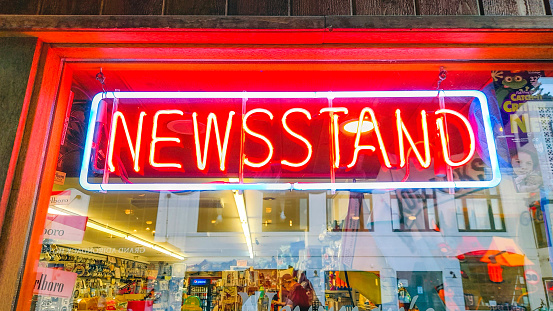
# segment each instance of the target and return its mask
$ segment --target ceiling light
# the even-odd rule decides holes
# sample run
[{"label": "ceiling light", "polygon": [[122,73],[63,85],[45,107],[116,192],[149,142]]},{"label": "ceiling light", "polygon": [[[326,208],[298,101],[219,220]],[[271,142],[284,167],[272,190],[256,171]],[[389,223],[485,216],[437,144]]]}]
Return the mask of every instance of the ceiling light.
[{"label": "ceiling light", "polygon": [[[87,228],[89,228],[107,233],[113,236],[125,238],[127,234],[123,232],[116,229],[112,228],[107,225],[101,224],[89,219],[86,224]],[[58,208],[49,207],[48,209],[48,213],[50,214],[61,215],[66,215],[81,216],[64,209]]]},{"label": "ceiling light", "polygon": [[90,228],[107,233],[113,236],[115,236],[124,238],[128,237],[126,236],[128,235],[122,232],[111,228],[106,225],[102,225],[95,223],[88,219],[87,223],[87,227]]},{"label": "ceiling light", "polygon": [[247,223],[248,221],[245,207],[244,196],[237,191],[234,191],[234,197],[239,216],[241,222],[243,223]]},{"label": "ceiling light", "polygon": [[412,215],[407,218],[410,220],[415,220],[416,218],[416,216]]},{"label": "ceiling light", "polygon": [[[151,243],[128,234],[127,233],[89,219],[86,224],[87,228],[89,228],[107,233],[111,235],[110,238],[117,237],[121,237],[127,240],[141,245],[156,250],[180,260],[185,260],[185,257],[170,251]],[[49,214],[64,215],[73,215],[69,211],[59,208],[51,208],[47,209]],[[251,237],[250,240],[250,245],[249,249],[251,249]],[[145,230],[151,230],[148,226]],[[151,232],[155,234],[155,230]],[[138,230],[134,230],[135,232]],[[249,237],[249,230],[248,235]]]},{"label": "ceiling light", "polygon": [[153,223],[151,222],[153,221],[146,221],[146,225],[147,223],[148,225]]},{"label": "ceiling light", "polygon": [[[356,121],[348,121],[342,125],[343,130],[344,131],[348,133],[356,134],[358,130],[358,120],[354,120]],[[368,132],[374,129],[374,126],[372,122],[363,120],[361,130],[362,133]]]},{"label": "ceiling light", "polygon": [[151,247],[155,250],[173,257],[178,259],[182,260],[186,259],[184,257],[167,250],[158,246],[153,246],[155,247]]},{"label": "ceiling light", "polygon": [[148,231],[151,229],[148,227],[145,229]]},{"label": "ceiling light", "polygon": [[57,208],[55,208],[49,207],[48,210],[48,214],[63,215],[71,215],[71,214],[61,210]]},{"label": "ceiling light", "polygon": [[150,248],[153,248],[153,244],[151,244],[143,240],[136,238],[132,236],[126,236],[125,239]]},{"label": "ceiling light", "polygon": [[238,191],[234,191],[234,197],[236,205],[242,226],[244,235],[247,245],[250,257],[251,258],[253,258],[253,250],[252,246],[251,239],[248,222],[243,194],[242,194]]}]

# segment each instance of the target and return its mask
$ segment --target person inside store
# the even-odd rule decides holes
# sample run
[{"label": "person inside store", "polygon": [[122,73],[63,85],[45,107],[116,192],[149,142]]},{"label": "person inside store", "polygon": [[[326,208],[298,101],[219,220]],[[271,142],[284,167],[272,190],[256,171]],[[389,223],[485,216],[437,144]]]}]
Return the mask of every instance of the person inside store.
[{"label": "person inside store", "polygon": [[307,291],[303,288],[301,284],[297,283],[294,279],[290,274],[284,274],[281,279],[284,287],[288,292],[287,297],[283,302],[279,303],[279,305],[284,306],[289,306],[293,310],[297,305],[301,311],[308,311],[310,306]]}]

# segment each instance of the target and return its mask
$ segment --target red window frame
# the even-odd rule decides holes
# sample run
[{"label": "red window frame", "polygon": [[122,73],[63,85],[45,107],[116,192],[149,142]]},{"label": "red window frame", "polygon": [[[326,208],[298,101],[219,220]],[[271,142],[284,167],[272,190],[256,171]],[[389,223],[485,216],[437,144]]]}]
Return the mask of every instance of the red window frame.
[{"label": "red window frame", "polygon": [[[216,68],[223,62],[228,66],[253,69],[260,68],[327,70],[345,69],[356,70],[398,70],[435,69],[437,73],[441,65],[449,69],[478,70],[492,70],[498,68],[506,70],[551,70],[553,58],[551,51],[553,32],[541,29],[411,29],[403,29],[295,29],[291,30],[225,29],[37,29],[13,33],[39,37],[40,57],[35,57],[33,69],[38,79],[28,88],[34,90],[29,101],[35,112],[19,122],[30,124],[21,131],[29,145],[39,147],[11,167],[12,174],[21,174],[22,183],[18,190],[12,190],[10,195],[16,197],[18,207],[32,209],[29,222],[40,225],[46,218],[48,202],[53,183],[57,157],[73,70],[101,66],[114,70],[139,66],[146,70],[150,68],[172,68],[176,66],[189,66],[206,70]],[[26,253],[24,272],[18,289],[17,310],[30,310],[32,291],[24,290],[33,287],[36,274],[34,270],[39,259],[41,233],[35,227],[29,234],[28,244],[20,246],[22,252]],[[162,62],[174,59],[182,60],[181,65]]]}]

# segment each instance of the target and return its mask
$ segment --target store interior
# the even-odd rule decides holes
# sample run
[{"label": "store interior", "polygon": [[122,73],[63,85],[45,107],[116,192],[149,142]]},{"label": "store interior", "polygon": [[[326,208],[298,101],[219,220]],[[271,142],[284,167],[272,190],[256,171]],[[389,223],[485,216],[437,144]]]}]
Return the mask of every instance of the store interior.
[{"label": "store interior", "polygon": [[[92,98],[102,90],[141,91],[249,91],[431,90],[437,87],[439,70],[341,71],[337,67],[322,73],[300,65],[299,70],[281,69],[275,66],[265,68],[258,64],[220,66],[176,63],[169,68],[151,63],[123,64],[73,63],[72,106],[63,143],[60,150],[57,169],[64,176],[56,177],[46,227],[55,221],[56,215],[88,217],[79,230],[84,231],[80,240],[44,239],[39,266],[77,273],[75,286],[70,297],[51,297],[35,295],[35,310],[168,310],[201,311],[279,310],[286,294],[281,278],[288,273],[307,290],[312,308],[323,307],[349,311],[354,307],[364,310],[370,310],[382,304],[379,267],[371,271],[342,271],[328,268],[324,263],[328,255],[317,245],[310,245],[312,239],[321,241],[325,232],[342,231],[343,223],[326,221],[327,228],[313,228],[309,220],[317,214],[326,214],[328,206],[306,206],[310,193],[292,192],[237,193],[232,191],[176,192],[136,191],[93,192],[82,189],[78,181],[89,106]],[[488,70],[450,70],[440,87],[445,88],[482,90],[493,80]],[[424,292],[432,293],[419,300],[419,309],[445,310],[439,290],[441,275],[418,275],[413,271],[402,278],[412,284],[425,283]],[[406,285],[397,289],[406,311],[413,299],[403,295],[416,296],[418,287]],[[245,233],[237,201],[242,200],[248,211],[249,233]],[[372,216],[367,207],[364,227],[353,230],[371,232]],[[349,201],[349,194],[343,192],[329,196],[344,196]],[[104,87],[98,77],[100,71],[104,79]],[[519,276],[519,271],[508,272]],[[249,296],[260,298],[247,300]]]}]

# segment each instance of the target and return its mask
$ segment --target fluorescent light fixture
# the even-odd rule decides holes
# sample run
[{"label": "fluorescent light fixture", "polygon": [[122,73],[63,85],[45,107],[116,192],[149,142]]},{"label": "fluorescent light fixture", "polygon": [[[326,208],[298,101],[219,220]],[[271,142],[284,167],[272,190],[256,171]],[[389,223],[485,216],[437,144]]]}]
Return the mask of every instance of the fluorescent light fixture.
[{"label": "fluorescent light fixture", "polygon": [[48,214],[63,215],[74,215],[70,213],[69,213],[64,210],[57,208],[49,207],[48,210]]},{"label": "fluorescent light fixture", "polygon": [[[106,225],[103,225],[89,219],[87,222],[86,226],[89,228],[107,233],[111,235],[124,238],[128,235],[123,232],[118,230],[116,230]],[[55,207],[48,207],[48,214],[62,215],[81,216],[70,211],[61,208]]]},{"label": "fluorescent light fixture", "polygon": [[247,216],[245,205],[244,196],[237,191],[234,192],[234,197],[236,205],[242,226],[243,232],[247,245],[250,258],[253,258],[253,249],[252,245],[251,238]]},{"label": "fluorescent light fixture", "polygon": [[120,231],[112,229],[110,227],[102,225],[100,225],[89,220],[87,223],[87,227],[90,228],[107,233],[111,235],[123,238],[127,238],[129,236],[128,235]]},{"label": "fluorescent light fixture", "polygon": [[239,192],[238,191],[234,191],[234,197],[239,216],[240,220],[243,224],[248,222],[245,205],[243,194],[239,194]]},{"label": "fluorescent light fixture", "polygon": [[284,183],[280,182],[270,183],[245,183],[241,184],[236,182],[226,183],[157,183],[135,184],[112,184],[90,183],[88,177],[95,126],[100,101],[104,98],[135,99],[173,99],[204,98],[215,99],[222,98],[231,99],[264,98],[393,98],[435,98],[439,95],[437,90],[430,91],[362,91],[340,92],[110,92],[106,94],[98,93],[93,99],[91,107],[83,158],[80,174],[79,181],[83,188],[90,191],[118,191],[122,190],[177,191],[186,190],[191,191],[212,190],[350,190],[393,189],[416,188],[487,188],[497,186],[501,180],[498,160],[486,96],[479,90],[462,90],[440,91],[443,97],[472,97],[477,99],[480,105],[483,119],[485,138],[489,154],[484,156],[490,157],[492,179],[484,181],[448,181],[426,182],[367,182],[345,183]]},{"label": "fluorescent light fixture", "polygon": [[[141,245],[161,252],[167,255],[171,256],[180,260],[184,260],[185,257],[165,249],[157,245],[149,243],[143,240],[133,236],[127,233],[97,222],[89,219],[86,224],[87,228],[89,228],[107,233],[111,235],[123,238],[130,241]],[[48,214],[65,215],[73,215],[80,216],[60,208],[56,208],[48,207]]]},{"label": "fluorescent light fixture", "polygon": [[160,252],[178,259],[180,260],[184,260],[186,258],[185,257],[170,251],[157,245],[149,243],[143,240],[130,235],[124,238],[128,240],[144,246]]},{"label": "fluorescent light fixture", "polygon": [[153,248],[154,246],[154,245],[147,242],[141,239],[136,238],[136,237],[131,236],[127,236],[124,238],[128,240],[144,246],[149,248]]},{"label": "fluorescent light fixture", "polygon": [[185,259],[184,257],[167,250],[158,246],[153,246],[154,251],[155,250],[163,253],[178,259],[180,260],[184,260]]}]

